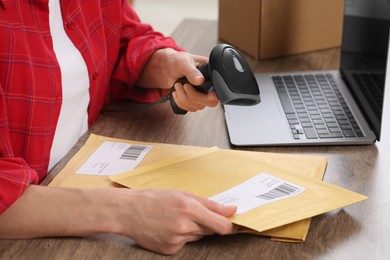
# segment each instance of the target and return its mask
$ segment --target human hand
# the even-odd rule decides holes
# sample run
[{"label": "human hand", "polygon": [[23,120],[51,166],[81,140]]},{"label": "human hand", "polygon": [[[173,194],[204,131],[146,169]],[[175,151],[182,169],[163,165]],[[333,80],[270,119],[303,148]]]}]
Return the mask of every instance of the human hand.
[{"label": "human hand", "polygon": [[126,230],[124,234],[130,237],[143,247],[166,255],[175,254],[188,242],[199,240],[204,236],[216,233],[222,235],[231,234],[237,232],[237,227],[226,218],[235,214],[237,208],[233,206],[225,206],[204,198],[200,197],[188,192],[178,191],[156,190],[142,190],[140,191],[132,191],[133,203],[127,208],[129,212],[129,219],[121,220],[126,222]]},{"label": "human hand", "polygon": [[[219,101],[214,91],[206,94],[196,91],[193,85],[197,86],[202,84],[204,81],[204,77],[197,67],[208,62],[208,58],[203,56],[195,55],[184,52],[179,52],[168,48],[166,49],[160,49],[153,54],[145,67],[137,85],[145,87],[157,87],[169,89],[174,86],[176,91],[172,93],[174,99],[177,106],[184,110],[192,112],[203,109],[207,106],[214,107],[218,105]],[[185,76],[190,84],[183,84],[176,81]]]},{"label": "human hand", "polygon": [[217,233],[222,235],[236,233],[238,228],[226,218],[233,215],[237,212],[235,206],[225,206],[187,192],[162,190],[136,190],[116,188],[93,189],[59,188],[35,185],[30,185],[18,200],[0,216],[0,239],[19,239],[60,236],[87,236],[104,233],[114,233],[123,235],[133,239],[141,246],[159,253],[168,255],[176,253],[188,242],[197,240],[206,235]]}]

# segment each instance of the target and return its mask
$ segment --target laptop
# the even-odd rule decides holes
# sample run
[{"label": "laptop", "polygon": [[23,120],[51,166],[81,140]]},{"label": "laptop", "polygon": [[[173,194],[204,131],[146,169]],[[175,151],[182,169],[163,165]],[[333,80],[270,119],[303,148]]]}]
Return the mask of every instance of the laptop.
[{"label": "laptop", "polygon": [[224,105],[225,119],[231,144],[239,146],[267,146],[328,145],[358,145],[371,144],[380,140],[380,135],[387,60],[388,56],[390,19],[389,3],[383,0],[367,1],[357,1],[345,0],[340,67],[338,71],[315,71],[276,73],[254,73],[260,89],[261,99],[260,104],[248,107],[240,106]]}]

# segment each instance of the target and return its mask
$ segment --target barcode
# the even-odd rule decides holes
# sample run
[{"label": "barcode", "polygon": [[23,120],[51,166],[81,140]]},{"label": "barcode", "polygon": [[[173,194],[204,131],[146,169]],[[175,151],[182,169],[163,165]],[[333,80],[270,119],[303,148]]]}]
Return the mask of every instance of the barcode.
[{"label": "barcode", "polygon": [[147,146],[137,146],[133,145],[126,149],[126,150],[120,157],[120,159],[130,160],[134,160],[134,161],[138,159],[138,158],[145,149],[149,147]]},{"label": "barcode", "polygon": [[279,198],[285,196],[289,195],[295,192],[300,188],[286,183],[284,183],[282,184],[268,192],[257,196],[255,197],[261,198],[267,200],[271,200]]}]

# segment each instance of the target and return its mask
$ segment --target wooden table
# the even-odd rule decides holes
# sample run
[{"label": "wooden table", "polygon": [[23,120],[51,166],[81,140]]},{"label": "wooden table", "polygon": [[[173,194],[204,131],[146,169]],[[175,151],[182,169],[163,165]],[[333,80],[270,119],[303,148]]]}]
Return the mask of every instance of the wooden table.
[{"label": "wooden table", "polygon": [[[224,148],[283,153],[306,154],[326,156],[329,160],[324,180],[369,196],[367,201],[338,210],[313,218],[306,242],[292,244],[272,241],[264,237],[248,235],[210,236],[188,245],[176,255],[170,258],[178,259],[390,259],[390,161],[389,120],[385,118],[382,133],[382,140],[374,145],[362,146],[287,147],[273,147],[239,148],[230,146],[223,116],[223,108],[208,109],[195,113],[190,113],[185,116],[177,116],[172,113],[170,106],[166,103],[142,110],[127,113],[103,114],[90,130],[91,133],[119,138],[142,141]],[[130,239],[110,234],[105,234],[97,236],[84,238],[54,238],[27,240],[0,240],[0,259],[160,259],[165,257],[138,247]],[[298,70],[337,69],[339,64],[339,48],[259,62],[247,57],[253,69],[260,72]],[[184,20],[173,34],[173,38],[190,52],[207,56],[217,42],[217,21],[195,20]],[[44,184],[48,183],[64,166],[85,141],[88,136],[84,136],[72,150],[49,175]],[[390,102],[385,103],[385,116],[390,117]]]}]

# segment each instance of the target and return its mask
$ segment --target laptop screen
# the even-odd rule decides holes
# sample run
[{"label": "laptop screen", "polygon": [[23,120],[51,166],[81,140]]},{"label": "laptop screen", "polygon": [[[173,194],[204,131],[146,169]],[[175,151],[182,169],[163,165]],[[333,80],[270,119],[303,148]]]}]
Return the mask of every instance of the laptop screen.
[{"label": "laptop screen", "polygon": [[351,92],[361,109],[379,141],[380,135],[385,77],[389,42],[390,10],[390,1],[384,0],[345,0],[345,6],[344,15],[340,70]]}]

